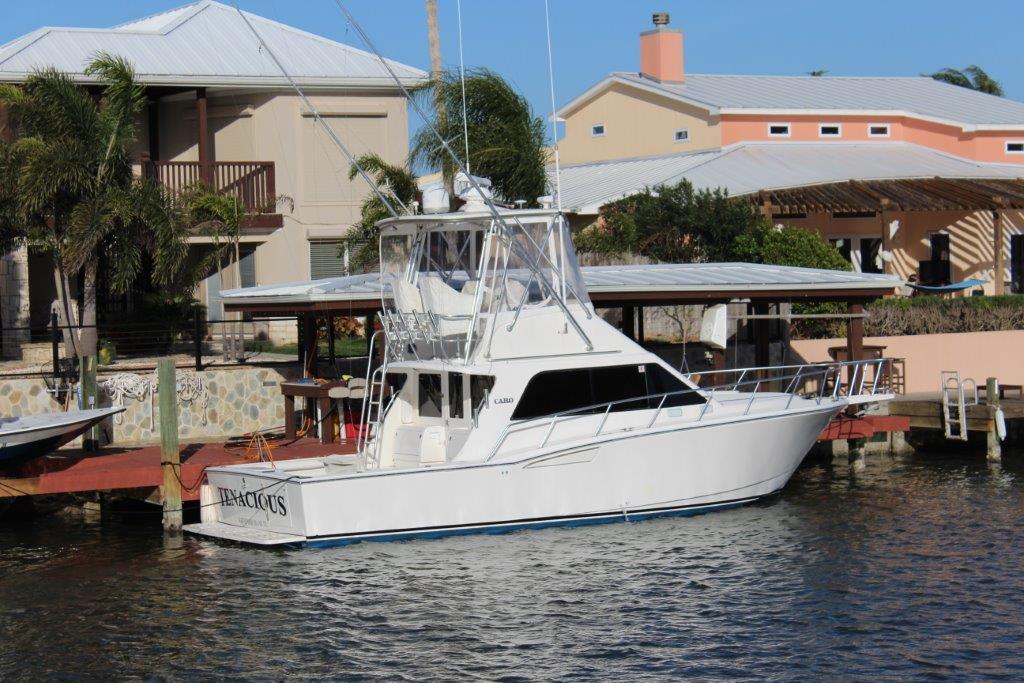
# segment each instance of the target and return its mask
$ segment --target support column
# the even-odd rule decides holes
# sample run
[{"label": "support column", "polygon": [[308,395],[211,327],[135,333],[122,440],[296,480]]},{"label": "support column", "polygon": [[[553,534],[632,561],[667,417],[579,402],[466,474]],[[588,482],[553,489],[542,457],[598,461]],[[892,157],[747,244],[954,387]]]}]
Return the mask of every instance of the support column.
[{"label": "support column", "polygon": [[207,97],[205,88],[196,88],[196,107],[198,131],[198,158],[201,168],[201,177],[204,183],[212,187],[213,183],[209,141]]},{"label": "support column", "polygon": [[318,356],[316,325],[316,315],[312,313],[304,313],[302,319],[303,331],[303,376],[310,378],[316,376]]},{"label": "support column", "polygon": [[160,159],[159,128],[159,101],[156,99],[150,99],[147,103],[148,131],[148,153],[151,160],[156,161]]},{"label": "support column", "polygon": [[622,318],[621,329],[623,334],[632,340],[636,340],[636,329],[635,324],[636,320],[635,309],[633,306],[622,306]]},{"label": "support column", "polygon": [[[889,234],[889,225],[891,214],[888,213],[892,202],[887,198],[882,198],[880,202],[880,210],[879,212],[881,224],[881,249],[886,252],[891,253],[892,251],[891,242]],[[893,269],[892,264],[887,260],[882,258],[882,272],[885,274],[891,274]]]},{"label": "support column", "polygon": [[30,342],[30,312],[28,258],[27,246],[22,246],[0,257],[0,323],[3,327],[0,331],[0,350],[4,358],[21,359],[22,344]]},{"label": "support column", "polygon": [[1005,293],[1005,277],[1004,228],[1003,211],[998,209],[992,212],[993,218],[994,248],[994,291],[995,295],[1001,295]]},{"label": "support column", "polygon": [[[762,367],[770,365],[770,346],[769,321],[765,318],[758,318],[752,321],[753,325],[755,349],[755,367]],[[769,304],[760,302],[753,304],[753,311],[755,315],[762,316],[767,316],[769,313]]]},{"label": "support column", "polygon": [[642,305],[636,308],[637,333],[636,331],[637,339],[637,343],[644,344],[645,340],[644,317],[644,308]]},{"label": "support column", "polygon": [[[863,360],[863,317],[852,317],[848,319],[847,328],[847,359],[850,361]],[[848,313],[853,316],[861,316],[863,313],[863,304],[860,302],[847,302],[847,309]],[[855,367],[849,367],[847,375],[847,382],[853,382],[857,371]]]}]

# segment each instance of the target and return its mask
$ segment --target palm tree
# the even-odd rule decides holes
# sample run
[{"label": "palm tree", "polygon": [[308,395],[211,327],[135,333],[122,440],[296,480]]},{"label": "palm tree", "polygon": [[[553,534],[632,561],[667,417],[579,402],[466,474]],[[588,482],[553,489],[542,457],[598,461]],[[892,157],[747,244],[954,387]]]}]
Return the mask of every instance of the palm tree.
[{"label": "palm tree", "polygon": [[1004,93],[1000,83],[991,78],[982,68],[976,65],[970,65],[961,71],[953,68],[945,68],[929,75],[933,79],[984,93],[1002,97]]},{"label": "palm tree", "polygon": [[830,71],[823,69],[819,69],[817,70],[813,70],[806,72],[806,75],[814,77],[823,77],[827,75]]},{"label": "palm tree", "polygon": [[[341,249],[350,249],[350,269],[357,272],[377,269],[379,254],[378,234],[375,224],[390,215],[386,207],[376,194],[371,194],[362,204],[360,221],[353,226],[343,240]],[[396,199],[400,205],[409,206],[417,199],[418,190],[416,177],[408,167],[391,164],[375,153],[366,153],[356,159],[357,164],[368,173],[386,196]],[[350,169],[348,177],[350,181],[355,179],[358,174],[358,169],[354,164]]]},{"label": "palm tree", "polygon": [[[499,199],[508,202],[524,200],[531,205],[546,192],[546,164],[549,156],[545,144],[545,126],[542,118],[535,116],[527,100],[499,75],[486,69],[473,69],[466,72],[465,83],[466,119],[469,147],[469,165],[473,174],[489,178]],[[464,149],[462,89],[459,71],[447,71],[420,89],[419,96],[442,99],[447,116],[437,118],[433,124],[454,151]],[[414,167],[423,166],[442,173],[448,187],[457,167],[429,128],[424,127],[413,138],[410,158]]]},{"label": "palm tree", "polygon": [[[48,68],[32,74],[22,85],[0,85],[0,103],[8,106],[19,137],[0,152],[0,215],[0,242],[7,246],[24,242],[53,254],[55,283],[68,355],[95,355],[97,339],[97,275],[102,258],[113,293],[126,293],[151,257],[153,284],[164,289],[177,282],[188,254],[188,228],[182,211],[165,188],[132,172],[131,148],[136,138],[136,122],[145,103],[144,88],[136,79],[132,66],[122,58],[99,52],[84,70],[100,84],[97,92],[75,83],[70,76]],[[83,275],[81,329],[78,338],[68,330],[74,321],[69,281]]]}]

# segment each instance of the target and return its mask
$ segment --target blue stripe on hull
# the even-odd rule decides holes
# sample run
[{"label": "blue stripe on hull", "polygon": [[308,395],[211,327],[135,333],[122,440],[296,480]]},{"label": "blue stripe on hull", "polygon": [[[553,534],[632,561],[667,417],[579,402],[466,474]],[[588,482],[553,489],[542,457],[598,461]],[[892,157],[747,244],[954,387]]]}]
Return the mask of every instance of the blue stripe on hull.
[{"label": "blue stripe on hull", "polygon": [[626,512],[614,512],[601,515],[538,520],[505,524],[483,525],[467,527],[453,527],[420,531],[406,531],[394,533],[368,534],[346,536],[311,538],[303,542],[286,545],[292,548],[321,548],[343,546],[363,542],[385,542],[418,539],[432,539],[479,534],[495,535],[530,529],[539,529],[557,527],[570,527],[640,521],[661,517],[677,517],[698,515],[717,510],[722,510],[741,506],[759,499],[758,497],[718,503],[648,511]]}]

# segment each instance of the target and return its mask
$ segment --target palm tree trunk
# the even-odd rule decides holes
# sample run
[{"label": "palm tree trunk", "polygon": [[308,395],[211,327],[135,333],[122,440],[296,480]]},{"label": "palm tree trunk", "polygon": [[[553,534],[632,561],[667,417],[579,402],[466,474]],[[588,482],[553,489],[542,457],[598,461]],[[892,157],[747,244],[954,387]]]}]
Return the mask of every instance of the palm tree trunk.
[{"label": "palm tree trunk", "polygon": [[76,337],[71,327],[75,324],[73,310],[71,305],[68,279],[61,265],[59,258],[55,254],[53,271],[55,287],[57,295],[57,304],[58,324],[62,333],[65,357],[72,358],[78,356]]},{"label": "palm tree trunk", "polygon": [[98,258],[92,258],[85,264],[84,271],[83,303],[82,312],[82,327],[80,337],[80,349],[82,356],[96,356],[98,339],[98,332],[96,327],[97,319],[97,290]]}]

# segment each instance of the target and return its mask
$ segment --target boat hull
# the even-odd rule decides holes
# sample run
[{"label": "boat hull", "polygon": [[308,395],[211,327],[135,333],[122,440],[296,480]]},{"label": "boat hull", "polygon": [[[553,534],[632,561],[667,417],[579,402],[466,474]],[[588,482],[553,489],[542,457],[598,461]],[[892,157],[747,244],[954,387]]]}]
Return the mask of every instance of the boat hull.
[{"label": "boat hull", "polygon": [[19,465],[48,454],[72,441],[72,440],[108,417],[122,411],[124,408],[105,408],[32,416],[7,423],[0,431],[0,468],[7,468]]},{"label": "boat hull", "polygon": [[656,516],[690,514],[751,502],[782,489],[826,424],[841,406],[832,406],[661,430],[649,433],[620,435],[583,446],[536,453],[504,462],[323,476],[312,462],[293,461],[274,471],[263,465],[210,469],[203,493],[203,523],[189,528],[195,533],[249,542],[290,545],[333,545],[365,540],[387,540],[515,530],[524,528],[637,520]]}]

